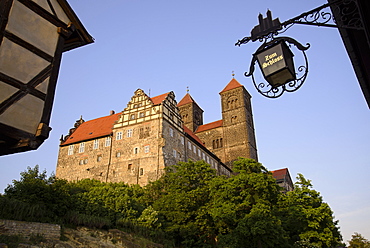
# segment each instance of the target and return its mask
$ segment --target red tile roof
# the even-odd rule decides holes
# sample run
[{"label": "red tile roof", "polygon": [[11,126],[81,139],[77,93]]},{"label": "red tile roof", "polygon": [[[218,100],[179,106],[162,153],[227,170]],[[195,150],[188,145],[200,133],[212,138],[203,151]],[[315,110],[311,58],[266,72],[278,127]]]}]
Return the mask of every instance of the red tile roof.
[{"label": "red tile roof", "polygon": [[[79,142],[84,140],[88,140],[112,134],[112,129],[115,122],[118,118],[121,113],[117,113],[112,115],[99,118],[84,122],[75,130],[70,137],[68,137],[66,141],[60,145],[66,145]],[[157,105],[163,102],[163,100],[167,97],[169,93],[166,93],[161,95],[150,98],[154,105]]]},{"label": "red tile roof", "polygon": [[177,105],[178,107],[186,104],[195,102],[192,97],[191,97],[189,93],[187,93],[180,101]]},{"label": "red tile roof", "polygon": [[272,171],[272,176],[276,179],[283,179],[288,173],[288,169],[286,168],[282,169],[280,169],[278,170]]},{"label": "red tile roof", "polygon": [[198,142],[200,144],[203,146],[204,146],[203,142],[199,139],[200,138],[196,136],[190,129],[185,126],[183,126],[184,132],[185,132]]},{"label": "red tile roof", "polygon": [[152,96],[151,100],[155,106],[156,105],[157,105],[163,102],[163,100],[167,97],[170,92],[157,96],[153,97]]},{"label": "red tile roof", "polygon": [[234,77],[220,93],[222,93],[226,91],[228,91],[232,89],[239,88],[237,87],[242,87],[242,86]]},{"label": "red tile roof", "polygon": [[223,123],[222,120],[217,120],[219,121],[215,121],[207,124],[202,125],[197,128],[196,133],[197,133],[208,130],[219,127],[221,127]]},{"label": "red tile roof", "polygon": [[103,117],[102,117],[88,121],[85,122],[80,125],[65,142],[60,145],[66,145],[78,142],[85,140],[88,140],[104,136],[110,135],[112,132],[113,124],[117,121],[119,116],[122,113],[119,113],[111,115]]}]

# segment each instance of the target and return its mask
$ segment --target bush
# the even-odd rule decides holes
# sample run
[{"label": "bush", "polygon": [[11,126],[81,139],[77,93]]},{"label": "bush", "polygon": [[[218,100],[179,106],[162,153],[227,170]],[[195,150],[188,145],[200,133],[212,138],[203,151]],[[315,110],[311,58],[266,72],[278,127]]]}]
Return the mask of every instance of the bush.
[{"label": "bush", "polygon": [[104,228],[108,228],[112,225],[108,218],[93,216],[94,215],[81,214],[75,211],[70,211],[72,212],[68,212],[64,218],[65,224],[68,224],[76,226],[84,226],[92,228],[97,228],[101,229]]}]

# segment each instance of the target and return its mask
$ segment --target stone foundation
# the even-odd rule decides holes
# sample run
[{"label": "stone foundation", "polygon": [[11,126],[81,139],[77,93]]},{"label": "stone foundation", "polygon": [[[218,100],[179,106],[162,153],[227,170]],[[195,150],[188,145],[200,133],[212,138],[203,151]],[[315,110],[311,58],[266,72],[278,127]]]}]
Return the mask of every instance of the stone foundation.
[{"label": "stone foundation", "polygon": [[0,220],[0,234],[9,235],[20,235],[24,237],[28,237],[28,238],[32,235],[36,235],[38,234],[42,236],[47,239],[55,239],[59,240],[61,233],[61,229],[60,225],[43,223],[29,222],[9,220]]}]

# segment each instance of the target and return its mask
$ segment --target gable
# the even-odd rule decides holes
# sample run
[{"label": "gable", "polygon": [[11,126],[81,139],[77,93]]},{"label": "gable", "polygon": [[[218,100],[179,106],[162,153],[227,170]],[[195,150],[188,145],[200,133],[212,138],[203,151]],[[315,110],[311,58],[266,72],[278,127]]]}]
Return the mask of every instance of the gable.
[{"label": "gable", "polygon": [[121,113],[117,113],[112,115],[99,118],[84,122],[77,127],[76,130],[60,145],[62,146],[71,144],[87,140],[89,140],[105,136],[111,135],[113,126],[116,121]]}]

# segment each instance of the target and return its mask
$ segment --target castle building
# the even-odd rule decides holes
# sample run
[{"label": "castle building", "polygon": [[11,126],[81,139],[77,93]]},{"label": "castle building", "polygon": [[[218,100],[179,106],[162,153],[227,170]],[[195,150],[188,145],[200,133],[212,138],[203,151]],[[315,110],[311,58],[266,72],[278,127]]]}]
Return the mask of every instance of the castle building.
[{"label": "castle building", "polygon": [[156,180],[163,174],[164,168],[182,161],[186,162],[190,159],[194,161],[203,160],[215,168],[219,175],[231,175],[232,169],[232,162],[239,157],[245,157],[257,160],[257,152],[251,104],[251,96],[239,82],[233,78],[220,93],[222,110],[222,119],[208,124],[203,124],[203,111],[188,92],[177,105],[174,93],[170,92],[154,97],[150,97],[141,89],[136,90],[124,110],[119,113],[112,112],[107,116],[87,121],[80,118],[66,136],[61,138],[56,174],[57,177],[69,180],[78,180],[86,178],[95,179],[106,182],[124,182],[130,184],[146,185],[148,182]]}]

